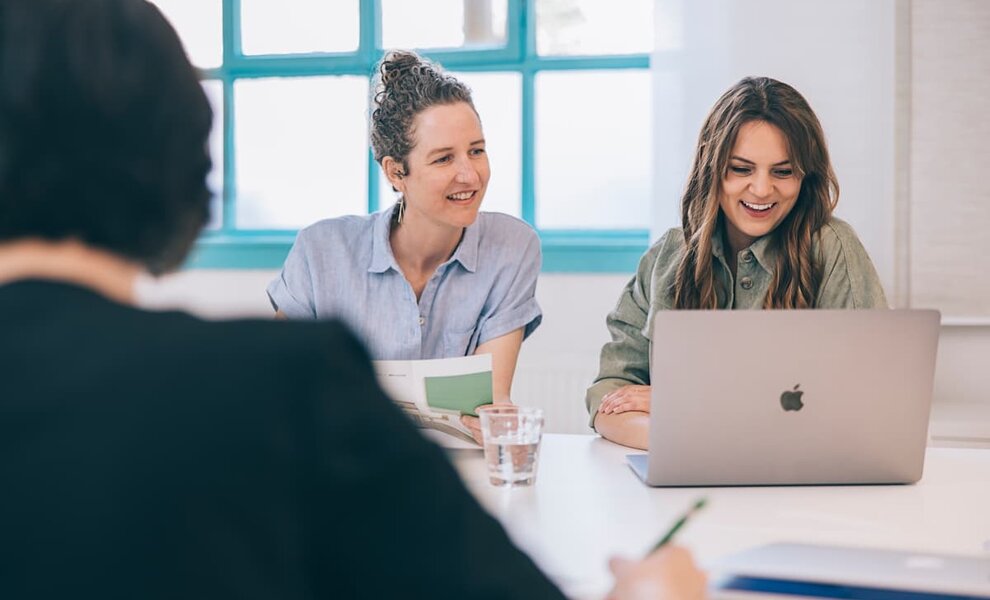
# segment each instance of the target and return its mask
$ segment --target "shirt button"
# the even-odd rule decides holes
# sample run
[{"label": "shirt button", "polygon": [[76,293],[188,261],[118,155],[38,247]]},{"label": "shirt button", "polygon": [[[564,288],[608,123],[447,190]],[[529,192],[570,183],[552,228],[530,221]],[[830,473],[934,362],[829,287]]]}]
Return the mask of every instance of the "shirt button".
[{"label": "shirt button", "polygon": [[740,279],[740,284],[743,289],[748,290],[753,287],[753,280],[749,277],[744,277]]},{"label": "shirt button", "polygon": [[420,326],[424,325],[426,320],[425,317],[421,316],[420,316],[418,320]]},{"label": "shirt button", "polygon": [[751,263],[753,260],[753,256],[752,252],[748,251],[745,251],[742,256],[742,261],[745,263]]}]

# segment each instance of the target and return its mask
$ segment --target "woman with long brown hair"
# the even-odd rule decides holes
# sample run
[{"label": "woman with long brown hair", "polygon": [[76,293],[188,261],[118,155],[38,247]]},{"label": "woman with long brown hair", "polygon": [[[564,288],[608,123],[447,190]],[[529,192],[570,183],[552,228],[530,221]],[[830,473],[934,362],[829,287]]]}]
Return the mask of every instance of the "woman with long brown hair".
[{"label": "woman with long brown hair", "polygon": [[850,226],[832,216],[840,192],[821,126],[807,102],[794,88],[771,78],[743,78],[715,103],[700,133],[691,171],[681,203],[682,227],[669,230],[641,259],[636,276],[625,286],[615,310],[606,319],[613,340],[602,348],[599,374],[585,397],[593,425],[603,436],[626,445],[646,448],[650,405],[649,350],[652,315],[662,309],[886,308],[887,304],[879,279],[867,253]]}]

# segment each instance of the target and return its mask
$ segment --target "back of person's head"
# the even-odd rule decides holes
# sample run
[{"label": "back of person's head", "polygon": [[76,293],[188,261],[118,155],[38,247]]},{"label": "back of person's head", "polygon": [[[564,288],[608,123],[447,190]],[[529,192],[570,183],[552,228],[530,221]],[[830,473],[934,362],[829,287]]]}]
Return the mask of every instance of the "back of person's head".
[{"label": "back of person's head", "polygon": [[674,304],[679,308],[715,308],[716,302],[712,269],[711,243],[720,219],[719,204],[722,180],[728,172],[733,149],[742,126],[751,122],[764,122],[780,130],[787,142],[789,159],[796,175],[801,178],[801,188],[793,209],[771,234],[771,241],[779,251],[775,273],[764,306],[768,308],[799,308],[812,306],[821,277],[819,266],[811,255],[812,239],[830,218],[838,199],[839,187],[831,164],[824,134],[818,118],[802,95],[791,86],[768,77],[747,77],[735,84],[720,97],[709,113],[700,132],[691,170],[681,204],[682,224],[688,249],[678,271]]},{"label": "back of person's head", "polygon": [[401,164],[405,173],[409,174],[408,154],[415,145],[414,119],[420,113],[433,106],[464,102],[474,108],[471,92],[467,86],[442,70],[442,68],[410,51],[393,50],[387,53],[377,67],[372,83],[372,108],[370,128],[370,138],[375,160],[380,163],[387,156]]},{"label": "back of person's head", "polygon": [[208,218],[210,193],[205,180],[211,166],[207,144],[212,118],[210,106],[174,30],[156,8],[143,0],[4,0],[0,5],[0,242],[34,237],[53,241],[73,239],[143,265],[156,273],[179,265]]}]

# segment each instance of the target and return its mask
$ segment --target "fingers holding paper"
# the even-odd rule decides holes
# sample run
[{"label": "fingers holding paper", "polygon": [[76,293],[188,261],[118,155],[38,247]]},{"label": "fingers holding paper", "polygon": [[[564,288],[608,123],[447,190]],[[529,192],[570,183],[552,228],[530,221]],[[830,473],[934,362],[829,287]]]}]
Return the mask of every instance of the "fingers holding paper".
[{"label": "fingers holding paper", "polygon": [[[474,439],[479,445],[483,445],[483,439],[481,429],[480,418],[468,415],[464,415],[460,418],[462,424],[468,429]],[[490,406],[489,404],[484,406]]]}]

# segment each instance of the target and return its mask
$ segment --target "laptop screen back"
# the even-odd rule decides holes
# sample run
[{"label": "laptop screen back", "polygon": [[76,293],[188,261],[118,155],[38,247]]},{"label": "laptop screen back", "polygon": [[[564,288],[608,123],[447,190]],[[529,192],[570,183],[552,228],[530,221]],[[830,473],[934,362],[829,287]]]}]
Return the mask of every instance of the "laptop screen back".
[{"label": "laptop screen back", "polygon": [[649,480],[652,485],[747,485],[770,484],[902,483],[918,481],[923,467],[940,319],[937,310],[777,311],[662,311],[655,315],[651,348],[651,381],[652,385]]}]

